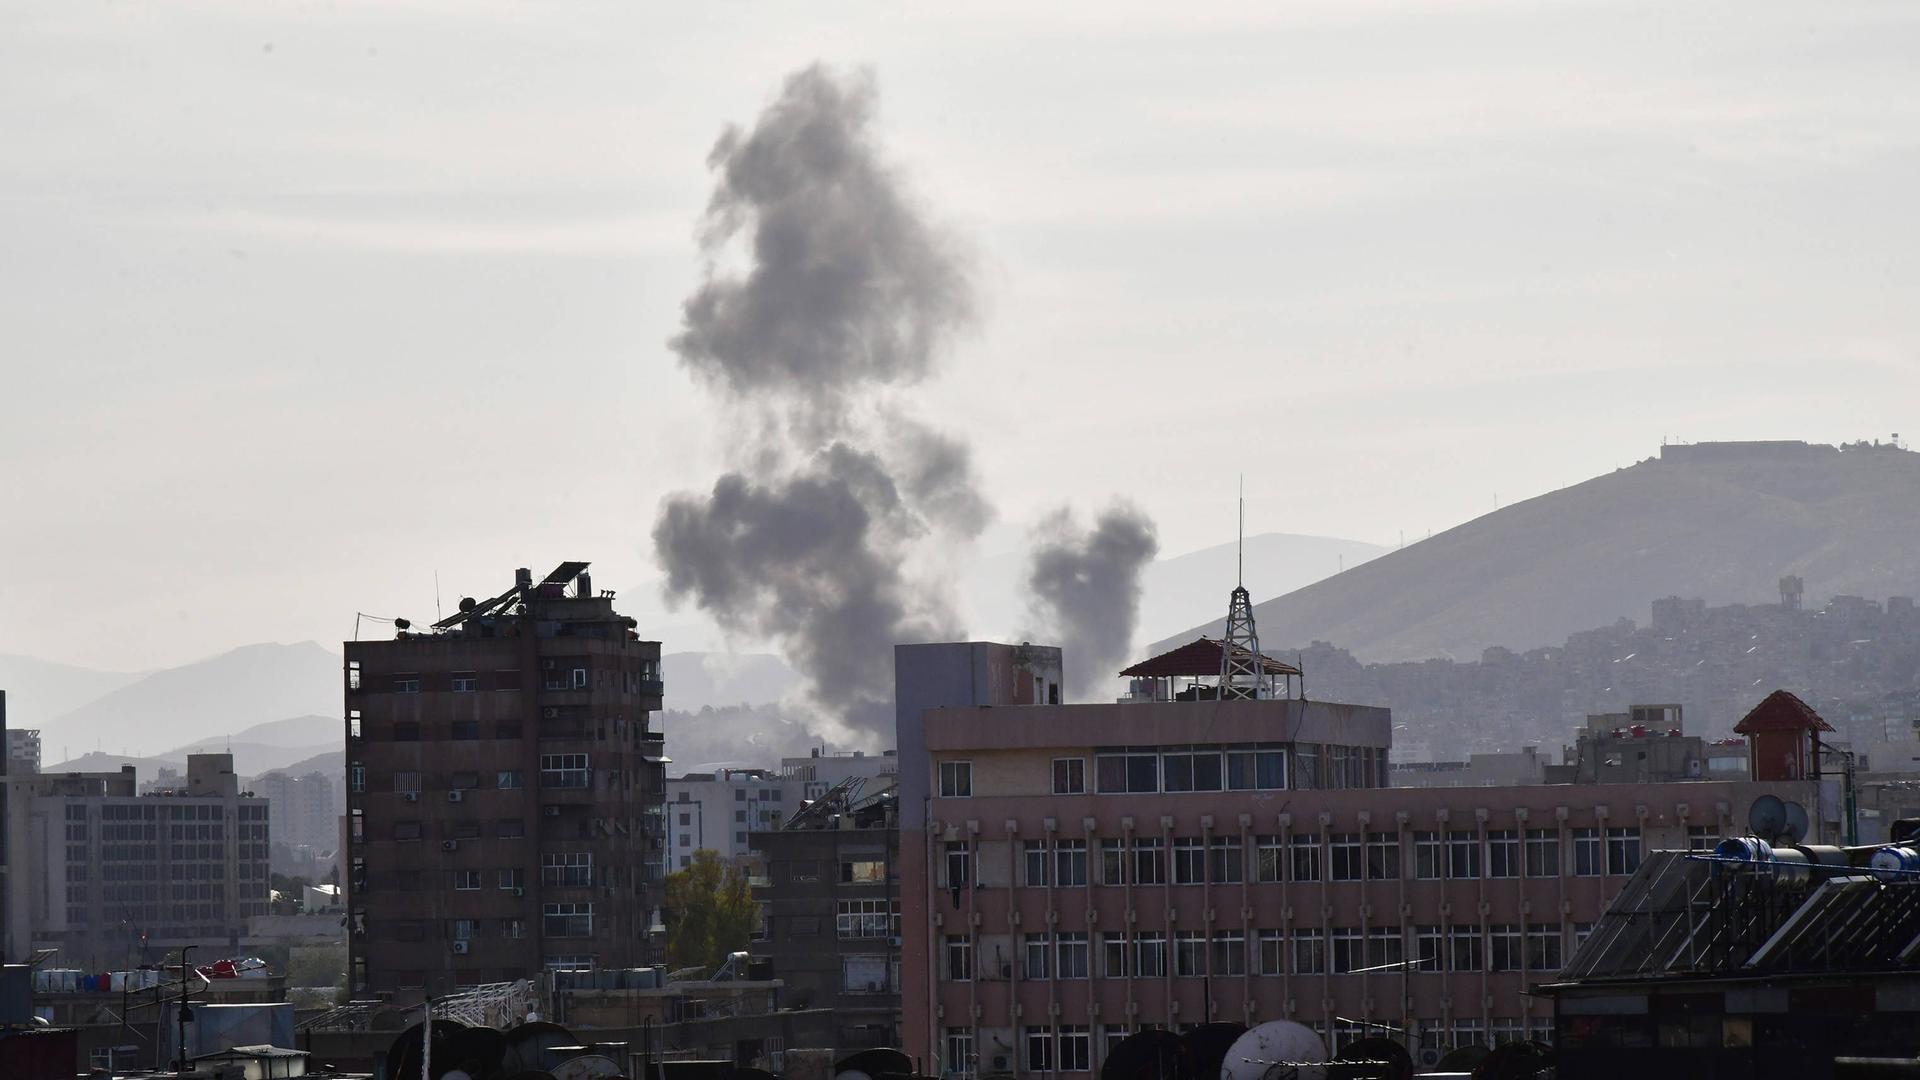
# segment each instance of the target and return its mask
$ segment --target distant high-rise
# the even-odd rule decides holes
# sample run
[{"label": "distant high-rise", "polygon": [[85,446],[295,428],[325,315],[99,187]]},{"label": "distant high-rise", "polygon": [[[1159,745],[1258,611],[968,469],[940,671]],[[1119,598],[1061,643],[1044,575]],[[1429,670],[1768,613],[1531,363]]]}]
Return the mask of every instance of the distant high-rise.
[{"label": "distant high-rise", "polygon": [[537,582],[522,568],[512,588],[487,601],[461,600],[459,612],[422,632],[402,627],[395,640],[346,642],[347,848],[351,992],[410,991],[439,995],[459,986],[529,977],[546,968],[624,967],[649,963],[658,956],[652,933],[663,861],[664,745],[648,719],[661,705],[660,644],[638,639],[633,620],[616,614],[610,594],[595,594],[584,562],[569,562]]}]

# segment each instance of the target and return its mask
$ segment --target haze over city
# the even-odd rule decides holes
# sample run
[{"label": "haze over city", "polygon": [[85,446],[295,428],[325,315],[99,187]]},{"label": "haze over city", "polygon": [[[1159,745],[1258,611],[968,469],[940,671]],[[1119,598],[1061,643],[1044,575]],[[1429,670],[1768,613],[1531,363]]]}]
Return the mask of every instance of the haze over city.
[{"label": "haze over city", "polygon": [[[942,12],[425,3],[286,9],[206,2],[166,10],[63,4],[13,12],[0,48],[0,224],[10,241],[0,446],[6,465],[0,652],[122,672],[174,665],[255,641],[343,641],[357,612],[428,619],[464,596],[500,590],[504,569],[579,556],[668,642],[721,637],[699,607],[663,608],[652,531],[664,497],[707,490],[732,459],[735,425],[670,344],[706,271],[699,235],[715,184],[708,155],[727,126],[750,127],[794,73],[815,64],[873,87],[871,140],[907,205],[951,243],[974,300],[925,377],[886,392],[930,430],[964,441],[990,520],[943,555],[957,565],[1026,551],[1031,529],[1064,503],[1088,522],[1117,495],[1150,515],[1163,557],[1230,541],[1243,473],[1249,528],[1396,545],[1653,455],[1663,439],[1887,439],[1920,394],[1913,310],[1915,221],[1898,207],[1917,177],[1916,15],[1905,5],[1582,6],[1343,4],[1187,9],[1111,4],[1095,15],[1003,5]],[[770,647],[748,627],[735,645]]]}]

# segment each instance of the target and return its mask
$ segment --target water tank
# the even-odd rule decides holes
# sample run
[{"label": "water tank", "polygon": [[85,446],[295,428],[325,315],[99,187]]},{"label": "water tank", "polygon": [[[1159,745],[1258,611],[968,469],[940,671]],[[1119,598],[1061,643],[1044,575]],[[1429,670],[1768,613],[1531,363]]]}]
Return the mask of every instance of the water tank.
[{"label": "water tank", "polygon": [[1869,867],[1876,877],[1884,881],[1894,881],[1920,874],[1920,850],[1907,846],[1889,846],[1876,851],[1869,860]]}]

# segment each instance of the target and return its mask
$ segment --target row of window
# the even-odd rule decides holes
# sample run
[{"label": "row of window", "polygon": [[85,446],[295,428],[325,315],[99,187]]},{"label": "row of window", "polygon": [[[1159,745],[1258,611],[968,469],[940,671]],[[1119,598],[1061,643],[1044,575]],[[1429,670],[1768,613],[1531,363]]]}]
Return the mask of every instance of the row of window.
[{"label": "row of window", "polygon": [[[637,671],[623,672],[592,668],[582,660],[556,659],[542,660],[540,686],[547,690],[583,690],[598,687],[616,687],[628,693],[638,693],[649,683],[659,683],[660,669],[658,660],[641,660]],[[428,690],[473,693],[484,689],[492,691],[516,691],[522,689],[522,675],[519,669],[497,669],[489,672],[459,671],[435,673],[401,672],[385,677],[385,687],[395,694],[415,694]],[[377,688],[377,680],[366,677],[358,660],[348,662],[347,689]]]},{"label": "row of window", "polygon": [[1258,930],[1250,938],[1244,931],[1176,932],[1101,933],[1069,932],[1024,935],[1017,968],[1004,960],[999,971],[976,972],[972,938],[951,934],[944,939],[942,974],[947,981],[970,981],[976,977],[1038,980],[1057,979],[1307,975],[1421,972],[1557,972],[1563,964],[1563,944],[1569,930],[1576,950],[1592,929],[1592,924],[1543,923],[1331,929]]},{"label": "row of window", "polygon": [[[1094,790],[1103,794],[1138,794],[1384,787],[1388,752],[1383,748],[1300,744],[1289,749],[1274,743],[1239,746],[1123,747],[1095,751],[1093,759]],[[1085,757],[1062,757],[1051,761],[1051,792],[1059,796],[1088,793],[1088,763]],[[967,798],[973,795],[971,760],[951,760],[938,763],[938,789],[941,798]]]},{"label": "row of window", "polygon": [[[1478,1019],[1457,1019],[1449,1023],[1438,1019],[1418,1020],[1406,1035],[1423,1048],[1438,1049],[1459,1046],[1495,1046],[1521,1041],[1552,1042],[1551,1018],[1496,1017],[1489,1024]],[[1096,1031],[1085,1025],[1064,1024],[1052,1026],[1026,1026],[1021,1029],[1020,1050],[1026,1070],[1037,1073],[1092,1071],[1092,1053]],[[953,1078],[1009,1073],[1013,1065],[1006,1054],[992,1054],[982,1062],[974,1028],[961,1026],[943,1029],[941,1076]],[[1334,1054],[1361,1039],[1380,1034],[1378,1027],[1353,1020],[1339,1020],[1330,1027],[1322,1022],[1310,1025]],[[1103,1062],[1121,1042],[1140,1028],[1133,1025],[1101,1025],[1096,1032]],[[1182,1025],[1181,1030],[1189,1030],[1193,1025]]]},{"label": "row of window", "polygon": [[[1631,875],[1642,860],[1642,836],[1639,827],[1571,828],[1566,845],[1559,829],[1434,831],[1259,835],[1246,842],[1239,836],[1187,837],[1103,838],[1094,853],[1084,839],[1027,840],[1022,843],[1018,884],[1029,887],[1219,884],[1387,880],[1467,880],[1530,877]],[[946,842],[944,886],[951,888],[974,882],[973,864],[978,856],[966,841]]]}]

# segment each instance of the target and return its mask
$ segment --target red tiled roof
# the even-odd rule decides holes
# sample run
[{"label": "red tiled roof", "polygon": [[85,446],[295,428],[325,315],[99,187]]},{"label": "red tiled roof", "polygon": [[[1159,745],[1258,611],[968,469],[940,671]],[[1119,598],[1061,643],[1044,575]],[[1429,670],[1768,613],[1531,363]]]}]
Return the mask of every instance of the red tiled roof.
[{"label": "red tiled roof", "polygon": [[[1188,644],[1142,661],[1120,672],[1122,677],[1193,677],[1218,676],[1221,671],[1224,644],[1216,639],[1202,637]],[[1301,675],[1299,668],[1262,654],[1259,659],[1268,675]],[[1236,652],[1244,655],[1245,650],[1236,648]]]},{"label": "red tiled roof", "polygon": [[1835,730],[1799,697],[1785,690],[1776,690],[1746,715],[1733,729],[1737,734],[1750,734],[1766,731],[1798,731],[1809,730],[1830,732]]}]

